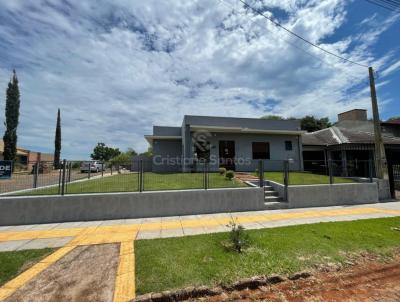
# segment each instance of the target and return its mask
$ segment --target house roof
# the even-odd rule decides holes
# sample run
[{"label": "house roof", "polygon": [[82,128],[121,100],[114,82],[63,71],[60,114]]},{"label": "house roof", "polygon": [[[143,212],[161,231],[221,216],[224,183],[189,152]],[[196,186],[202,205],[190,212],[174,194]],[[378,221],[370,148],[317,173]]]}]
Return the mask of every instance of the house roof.
[{"label": "house roof", "polygon": [[397,120],[384,121],[386,122],[381,122],[382,125],[393,125],[400,126],[400,119],[395,119]]},{"label": "house roof", "polygon": [[[306,133],[302,135],[302,139],[303,145],[316,146],[327,146],[345,144],[374,144],[374,134],[370,132],[356,131],[338,127],[334,126],[328,128],[317,131],[310,133]],[[383,134],[382,137],[384,144],[400,144],[400,138]]]},{"label": "house roof", "polygon": [[301,131],[300,120],[292,119],[294,120],[271,120],[259,118],[224,117],[205,116],[185,115],[183,123],[185,125],[189,125],[192,127],[207,127],[217,129],[239,128],[242,129],[267,130],[270,131],[272,130],[281,131]]},{"label": "house roof", "polygon": [[[17,148],[17,155],[25,155],[25,156],[29,154],[29,150],[18,147]],[[0,153],[3,153],[4,151],[4,144],[3,140],[0,139]]]},{"label": "house roof", "polygon": [[176,136],[158,135],[144,135],[145,139],[152,145],[153,141],[156,140],[181,140],[182,138],[182,136]]}]

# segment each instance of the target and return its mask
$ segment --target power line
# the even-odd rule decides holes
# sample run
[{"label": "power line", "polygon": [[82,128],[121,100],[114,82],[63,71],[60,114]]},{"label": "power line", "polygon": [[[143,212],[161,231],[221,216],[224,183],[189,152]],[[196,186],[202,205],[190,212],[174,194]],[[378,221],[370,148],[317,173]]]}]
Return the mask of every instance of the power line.
[{"label": "power line", "polygon": [[395,3],[397,4],[390,2],[383,1],[371,0],[364,0],[373,5],[374,5],[378,6],[390,11],[395,11],[399,10],[400,6],[400,3]]},{"label": "power line", "polygon": [[[282,41],[303,52],[307,55],[319,61],[324,64],[326,64],[334,68],[337,68],[337,66],[333,64],[311,52],[306,50],[298,45],[295,44],[280,36],[277,37]],[[343,70],[340,71],[345,74],[352,79],[358,82],[361,82],[358,84],[365,84],[369,85],[368,81],[366,82],[358,77],[356,77],[349,73]],[[234,7],[226,1],[224,0],[219,0],[222,4],[231,9],[234,10]],[[269,31],[273,34],[274,32],[267,28],[265,29]],[[311,65],[312,68],[317,69],[317,68]],[[239,14],[241,13],[239,12],[235,12]]]},{"label": "power line", "polygon": [[306,39],[292,31],[266,15],[263,12],[256,8],[250,5],[243,0],[239,0],[244,6],[249,8],[261,16],[265,18],[271,22],[278,27],[293,35],[304,42],[320,50],[341,60],[363,67],[368,68],[369,66],[351,60],[343,57],[325,49]]},{"label": "power line", "polygon": [[400,8],[400,2],[392,0],[365,0],[371,4],[378,6],[390,11],[398,11]]}]

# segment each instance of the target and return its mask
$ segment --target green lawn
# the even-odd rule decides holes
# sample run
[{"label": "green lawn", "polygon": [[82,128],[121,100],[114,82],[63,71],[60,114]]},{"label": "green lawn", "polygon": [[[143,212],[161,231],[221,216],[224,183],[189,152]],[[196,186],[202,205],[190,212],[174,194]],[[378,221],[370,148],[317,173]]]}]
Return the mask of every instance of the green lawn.
[{"label": "green lawn", "polygon": [[[313,174],[309,172],[289,172],[289,185],[300,185],[323,184],[329,184],[329,176],[325,175],[317,174]],[[283,184],[284,180],[283,172],[264,172],[264,179],[274,181]],[[355,181],[347,178],[338,177],[334,177],[334,183],[351,183]]]},{"label": "green lawn", "polygon": [[22,251],[4,252],[0,252],[0,287],[9,280],[16,276],[23,271],[24,271],[32,265],[49,254],[53,251],[53,249],[47,248],[48,249],[26,250]]},{"label": "green lawn", "polygon": [[392,218],[374,219],[344,222],[323,223],[247,231],[252,244],[241,254],[225,250],[221,243],[228,238],[228,233],[223,233],[176,238],[145,240],[135,241],[136,275],[137,294],[143,294],[149,292],[156,292],[189,286],[225,284],[243,278],[257,275],[277,273],[282,274],[290,273],[310,268],[317,264],[329,262],[343,262],[350,253],[358,253],[366,251],[390,257],[395,248],[400,248],[400,232],[390,227],[400,227],[400,217]]},{"label": "green lawn", "polygon": [[[95,193],[118,192],[131,192],[138,191],[138,174],[133,173],[131,174],[121,174],[94,179],[75,182],[66,185],[66,193],[70,194],[77,193]],[[203,173],[158,173],[146,172],[144,175],[144,188],[146,191],[163,190],[188,189],[200,189],[204,187],[203,182]],[[247,185],[235,180],[229,180],[217,173],[209,173],[209,187],[212,188],[238,187],[242,187]],[[54,187],[36,190],[26,193],[20,193],[24,195],[49,195],[58,193],[58,186]]]}]

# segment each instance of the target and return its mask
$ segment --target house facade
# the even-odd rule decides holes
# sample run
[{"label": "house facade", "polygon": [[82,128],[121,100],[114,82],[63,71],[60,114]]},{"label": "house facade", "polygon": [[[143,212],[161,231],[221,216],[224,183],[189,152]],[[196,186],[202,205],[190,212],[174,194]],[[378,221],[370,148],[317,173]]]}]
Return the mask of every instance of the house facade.
[{"label": "house facade", "polygon": [[270,120],[255,118],[239,118],[185,115],[181,127],[153,126],[153,134],[144,136],[153,148],[152,170],[156,172],[191,171],[202,171],[204,162],[208,164],[210,171],[217,171],[220,166],[237,171],[254,171],[258,168],[259,160],[263,161],[265,166],[271,171],[281,171],[285,160],[291,159],[290,170],[302,170],[303,165],[302,154],[302,146],[300,124],[300,120]]},{"label": "house facade", "polygon": [[[302,135],[303,149],[304,170],[324,173],[328,164],[330,159],[334,166],[334,174],[338,176],[351,177],[367,177],[375,175],[374,163],[375,153],[374,125],[372,121],[367,119],[367,111],[363,109],[356,109],[342,113],[338,115],[338,121],[334,126],[311,133],[306,133]],[[381,122],[382,135],[389,171],[392,166],[396,165],[400,165],[400,123],[392,122]],[[391,187],[393,191],[395,179],[391,179]],[[369,167],[369,161],[373,163]],[[393,174],[388,176],[393,178]]]},{"label": "house facade", "polygon": [[[29,171],[32,170],[33,165],[38,161],[53,162],[54,158],[53,154],[44,153],[33,151],[19,147],[17,145],[16,152],[16,159],[15,163],[19,164],[20,165],[25,169]],[[4,144],[3,140],[0,140],[0,160],[3,160],[4,158],[3,154],[4,150]]]}]

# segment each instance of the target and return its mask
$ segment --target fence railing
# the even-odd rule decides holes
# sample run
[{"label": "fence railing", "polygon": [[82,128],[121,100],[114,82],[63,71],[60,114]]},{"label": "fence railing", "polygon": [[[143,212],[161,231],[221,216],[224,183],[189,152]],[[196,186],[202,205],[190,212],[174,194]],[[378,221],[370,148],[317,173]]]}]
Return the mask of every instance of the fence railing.
[{"label": "fence railing", "polygon": [[284,194],[283,198],[287,200],[288,185],[307,185],[324,184],[347,183],[357,182],[361,181],[366,182],[372,182],[375,175],[373,160],[303,160],[303,169],[298,170],[295,163],[291,160],[273,161],[260,161],[257,172],[258,178],[258,183],[260,187],[265,186],[268,181],[278,183],[284,185]]},{"label": "fence railing", "polygon": [[244,187],[248,185],[236,179],[230,179],[216,171],[210,171],[208,163],[198,163],[198,168],[196,172],[184,172],[180,171],[170,172],[152,172],[151,159],[137,160],[119,163],[91,161],[70,161],[64,160],[56,169],[51,162],[42,162],[32,163],[32,170],[23,174],[14,173],[11,180],[0,180],[0,194],[13,195],[61,195],[70,194],[93,193],[134,192],[152,191],[221,188]]},{"label": "fence railing", "polygon": [[375,173],[372,160],[303,160],[303,170],[298,162],[294,162],[290,160],[259,160],[256,170],[254,165],[252,171],[248,171],[247,176],[228,178],[226,174],[217,171],[206,162],[197,163],[196,172],[184,172],[176,167],[175,172],[153,172],[152,158],[122,162],[76,161],[64,160],[56,169],[51,162],[44,161],[29,163],[30,168],[23,171],[18,171],[14,173],[11,179],[0,180],[0,194],[13,195],[56,195],[90,193],[135,192],[171,190],[202,189],[246,187],[249,180],[254,185],[262,187],[269,181],[280,183],[285,187],[285,197],[287,197],[287,186],[294,185],[331,184],[359,181],[364,177],[363,181],[372,181]]}]

